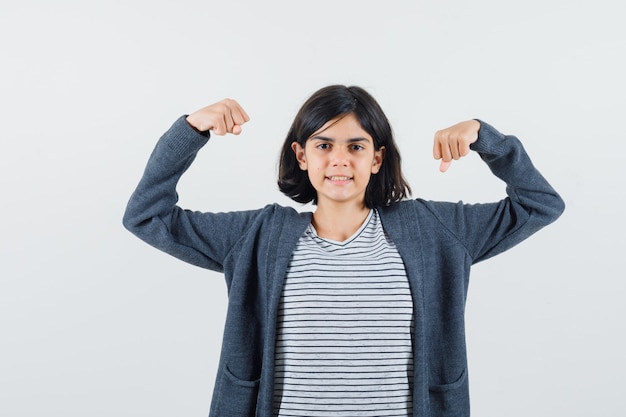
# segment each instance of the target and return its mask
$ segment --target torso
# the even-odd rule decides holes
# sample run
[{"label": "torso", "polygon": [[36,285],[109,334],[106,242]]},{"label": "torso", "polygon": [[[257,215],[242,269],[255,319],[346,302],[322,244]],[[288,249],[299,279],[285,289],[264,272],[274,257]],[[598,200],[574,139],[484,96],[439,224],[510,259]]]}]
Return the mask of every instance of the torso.
[{"label": "torso", "polygon": [[364,416],[411,415],[413,365],[412,348],[413,308],[410,290],[403,263],[394,245],[385,234],[376,211],[373,210],[359,230],[346,241],[338,242],[320,238],[311,225],[302,236],[293,254],[287,273],[279,307],[275,362],[274,414],[278,416],[306,415],[311,416],[337,416],[346,414]]}]

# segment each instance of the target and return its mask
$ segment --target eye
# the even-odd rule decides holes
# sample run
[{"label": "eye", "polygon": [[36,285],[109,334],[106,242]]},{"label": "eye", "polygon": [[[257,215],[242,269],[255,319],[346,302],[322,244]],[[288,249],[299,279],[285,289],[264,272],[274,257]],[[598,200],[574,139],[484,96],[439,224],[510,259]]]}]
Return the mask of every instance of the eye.
[{"label": "eye", "polygon": [[330,148],[330,144],[326,143],[318,143],[320,144],[316,145],[316,148],[323,150],[329,149]]},{"label": "eye", "polygon": [[364,147],[362,145],[358,144],[354,144],[351,146],[352,150],[356,151],[360,151],[364,149]]}]

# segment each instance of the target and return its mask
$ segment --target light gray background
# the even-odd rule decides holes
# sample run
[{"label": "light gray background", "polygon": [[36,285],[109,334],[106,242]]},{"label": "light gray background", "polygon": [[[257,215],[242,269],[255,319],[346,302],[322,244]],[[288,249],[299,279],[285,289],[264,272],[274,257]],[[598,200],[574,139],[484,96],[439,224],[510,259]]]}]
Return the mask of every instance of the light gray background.
[{"label": "light gray background", "polygon": [[313,91],[332,82],[362,85],[378,99],[392,122],[415,196],[442,200],[491,201],[503,196],[504,184],[493,178],[475,154],[453,165],[447,174],[440,174],[430,152],[433,133],[458,121],[478,117],[522,139],[533,160],[568,203],[563,218],[512,250],[474,268],[467,310],[467,331],[473,416],[624,416],[625,331],[624,280],[624,141],[626,32],[619,1],[325,1],[48,1],[3,1],[0,10],[0,183],[1,199],[0,298],[0,416],[206,416],[217,365],[226,300],[222,276],[187,265],[144,244],[122,228],[121,215],[156,140],[178,116],[226,97],[236,98],[253,118],[240,137],[216,138],[205,148],[179,186],[182,206],[211,211],[257,208],[272,202],[291,204],[275,187],[277,152],[298,108]]}]

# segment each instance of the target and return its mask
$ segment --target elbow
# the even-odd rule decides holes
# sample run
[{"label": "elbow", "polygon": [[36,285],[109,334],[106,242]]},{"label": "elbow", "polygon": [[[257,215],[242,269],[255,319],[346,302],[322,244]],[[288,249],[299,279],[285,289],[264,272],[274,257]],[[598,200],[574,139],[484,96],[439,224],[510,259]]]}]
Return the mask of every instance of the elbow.
[{"label": "elbow", "polygon": [[135,226],[135,222],[133,222],[131,217],[126,213],[125,213],[122,219],[122,224],[125,229],[131,232],[133,232]]},{"label": "elbow", "polygon": [[566,206],[564,201],[560,196],[559,198],[558,213],[556,217],[557,218],[561,216],[565,210]]},{"label": "elbow", "polygon": [[131,217],[125,215],[122,219],[122,224],[125,229],[130,232],[136,235],[137,233],[137,226],[136,222],[133,221]]},{"label": "elbow", "polygon": [[527,213],[529,217],[529,221],[538,229],[542,228],[556,221],[563,213],[565,209],[565,202],[557,193],[553,192],[549,193],[545,193],[541,195],[541,199],[535,200],[534,204],[530,205],[527,205]]},{"label": "elbow", "polygon": [[555,203],[553,208],[554,212],[554,220],[558,219],[563,213],[565,210],[565,205],[566,207],[564,200],[557,194],[555,197]]},{"label": "elbow", "polygon": [[544,216],[546,220],[546,224],[549,224],[555,221],[562,215],[565,210],[565,202],[558,194],[554,194],[549,204],[546,205],[544,212],[545,212]]},{"label": "elbow", "polygon": [[141,218],[135,214],[131,213],[133,212],[127,208],[123,216],[122,220],[122,224],[125,229],[137,236],[141,234],[142,225],[145,224],[145,219]]}]

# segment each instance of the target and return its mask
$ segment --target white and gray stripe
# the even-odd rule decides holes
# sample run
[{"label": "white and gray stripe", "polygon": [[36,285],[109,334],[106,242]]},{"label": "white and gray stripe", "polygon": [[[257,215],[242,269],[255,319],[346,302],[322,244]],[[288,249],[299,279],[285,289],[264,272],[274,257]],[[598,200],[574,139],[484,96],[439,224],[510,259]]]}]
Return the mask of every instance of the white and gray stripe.
[{"label": "white and gray stripe", "polygon": [[362,227],[349,239],[341,243],[320,238],[311,225],[300,239],[291,259],[279,305],[275,361],[275,416],[292,416],[407,416],[412,414],[412,382],[413,372],[412,339],[413,309],[409,286],[403,263],[394,245],[385,234],[377,212],[373,209]]}]

